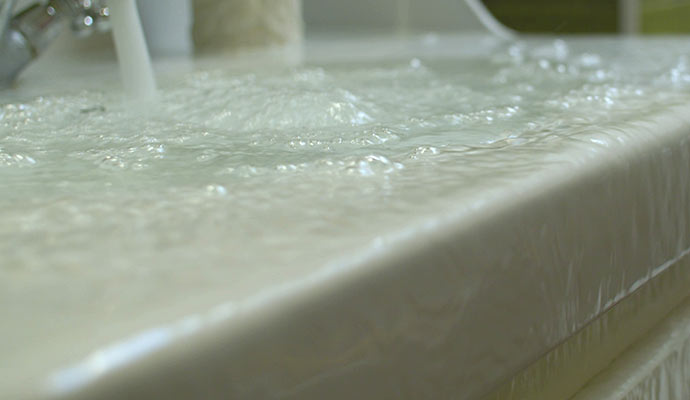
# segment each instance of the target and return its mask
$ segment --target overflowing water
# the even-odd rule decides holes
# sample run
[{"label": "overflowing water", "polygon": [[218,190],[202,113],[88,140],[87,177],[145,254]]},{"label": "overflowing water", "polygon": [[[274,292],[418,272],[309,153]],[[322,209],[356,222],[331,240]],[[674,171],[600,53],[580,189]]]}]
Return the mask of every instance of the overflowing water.
[{"label": "overflowing water", "polygon": [[359,249],[385,245],[387,235],[420,223],[467,198],[546,169],[579,161],[561,156],[571,146],[605,153],[625,139],[625,125],[690,101],[690,43],[682,40],[651,42],[530,40],[494,46],[474,54],[446,50],[441,56],[411,54],[372,63],[313,63],[285,69],[233,70],[216,66],[161,76],[159,102],[141,113],[123,106],[118,90],[75,91],[16,100],[0,96],[0,292],[0,317],[26,320],[5,333],[3,353],[20,350],[12,341],[37,339],[46,330],[23,317],[28,293],[35,293],[32,308],[79,309],[80,313],[62,315],[50,323],[57,336],[60,326],[98,326],[98,318],[131,319],[157,304],[196,301],[181,294],[190,286],[239,298],[272,282],[278,283]]},{"label": "overflowing water", "polygon": [[621,58],[598,49],[584,49],[558,41],[507,45],[491,56],[436,59],[409,58],[368,65],[311,65],[279,71],[246,72],[206,69],[164,77],[159,104],[142,114],[121,106],[118,92],[93,91],[32,98],[24,102],[2,104],[0,114],[0,272],[127,274],[156,270],[167,271],[199,264],[218,273],[246,259],[258,264],[268,247],[286,263],[309,251],[307,243],[318,238],[320,249],[340,247],[339,235],[372,237],[386,230],[374,220],[402,223],[421,211],[433,211],[434,203],[487,179],[501,182],[560,161],[551,151],[597,129],[644,116],[689,101],[690,73],[685,43],[676,43],[677,52],[640,45],[650,55],[635,51]]}]

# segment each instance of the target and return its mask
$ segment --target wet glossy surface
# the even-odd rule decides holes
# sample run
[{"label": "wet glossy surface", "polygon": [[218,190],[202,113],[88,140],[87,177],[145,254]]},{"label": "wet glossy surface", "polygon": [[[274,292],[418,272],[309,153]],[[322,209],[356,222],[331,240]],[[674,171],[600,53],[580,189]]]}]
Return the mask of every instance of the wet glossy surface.
[{"label": "wet glossy surface", "polygon": [[[517,43],[495,43],[483,37],[483,50],[464,50],[472,43],[427,36],[374,61],[358,60],[345,62],[308,57],[307,65],[256,69],[222,67],[217,59],[189,71],[162,74],[158,104],[124,105],[119,91],[106,88],[38,95],[34,89],[0,94],[0,316],[5,322],[0,334],[0,385],[18,394],[28,382],[47,382],[52,373],[79,360],[97,348],[146,329],[225,302],[241,301],[340,263],[364,261],[370,252],[384,252],[395,238],[429,230],[451,210],[480,208],[494,190],[552,168],[581,168],[627,140],[625,126],[690,102],[690,43],[686,40],[643,41],[527,39]],[[562,156],[570,149],[577,150],[574,159]]]}]

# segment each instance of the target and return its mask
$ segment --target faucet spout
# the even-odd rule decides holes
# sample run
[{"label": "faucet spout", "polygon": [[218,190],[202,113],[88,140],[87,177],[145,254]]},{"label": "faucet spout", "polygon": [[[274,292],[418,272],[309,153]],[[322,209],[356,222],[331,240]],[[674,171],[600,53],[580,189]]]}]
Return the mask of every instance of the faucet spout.
[{"label": "faucet spout", "polygon": [[71,22],[71,27],[74,32],[82,35],[87,34],[93,29],[103,30],[107,28],[108,8],[101,5],[101,1],[63,0],[51,0],[46,3],[38,2],[30,6],[13,17],[13,10],[17,0],[0,0],[0,89],[10,86],[22,70],[48,46],[63,30],[65,21]]},{"label": "faucet spout", "polygon": [[33,5],[16,15],[7,17],[12,11],[13,5],[6,4],[14,1],[6,1],[2,11],[10,13],[2,15],[5,22],[4,32],[0,38],[0,89],[10,86],[17,76],[40,52],[46,45],[56,37],[59,31],[57,22],[59,18],[51,7],[38,4]]}]

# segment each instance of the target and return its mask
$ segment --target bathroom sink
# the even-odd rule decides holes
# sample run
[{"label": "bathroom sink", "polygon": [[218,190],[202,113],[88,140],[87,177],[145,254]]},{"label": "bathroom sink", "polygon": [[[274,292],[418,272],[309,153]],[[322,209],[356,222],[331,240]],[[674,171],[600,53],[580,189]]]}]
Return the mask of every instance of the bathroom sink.
[{"label": "bathroom sink", "polygon": [[155,103],[127,102],[119,90],[113,61],[88,62],[49,56],[30,69],[15,89],[0,93],[0,314],[0,398],[219,398],[236,397],[339,398],[393,396],[479,398],[486,395],[672,267],[679,271],[676,285],[686,285],[690,244],[690,40],[679,38],[623,40],[604,36],[566,40],[536,37],[509,43],[483,36],[430,34],[417,37],[312,38],[301,52],[258,53],[158,64],[160,95]]}]

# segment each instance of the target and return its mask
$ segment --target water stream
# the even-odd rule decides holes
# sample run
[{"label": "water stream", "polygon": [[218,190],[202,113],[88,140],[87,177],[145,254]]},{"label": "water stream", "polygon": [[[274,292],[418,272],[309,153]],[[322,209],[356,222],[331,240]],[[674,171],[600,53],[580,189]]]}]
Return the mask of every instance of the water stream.
[{"label": "water stream", "polygon": [[137,9],[135,0],[118,0],[109,2],[113,35],[118,58],[120,65],[120,72],[125,89],[130,97],[140,100],[150,99],[156,95],[156,83],[146,43]]}]

